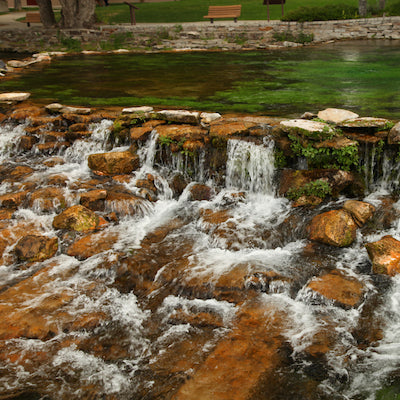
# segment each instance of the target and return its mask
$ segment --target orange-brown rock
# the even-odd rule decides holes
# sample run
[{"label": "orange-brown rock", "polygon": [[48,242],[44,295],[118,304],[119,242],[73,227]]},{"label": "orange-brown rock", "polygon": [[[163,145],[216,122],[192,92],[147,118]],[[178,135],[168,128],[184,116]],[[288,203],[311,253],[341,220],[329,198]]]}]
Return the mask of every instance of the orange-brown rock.
[{"label": "orange-brown rock", "polygon": [[0,209],[0,220],[2,220],[11,219],[15,211],[16,210],[10,209]]},{"label": "orange-brown rock", "polygon": [[145,206],[145,200],[131,193],[117,190],[111,190],[107,192],[106,203],[106,210],[114,212],[119,216],[124,215],[134,215],[141,212],[142,208]]},{"label": "orange-brown rock", "polygon": [[40,211],[49,212],[60,211],[66,207],[66,200],[64,196],[63,190],[57,187],[45,187],[47,188],[40,189],[33,192],[29,200],[29,206],[33,208],[39,209]]},{"label": "orange-brown rock", "polygon": [[354,307],[360,304],[362,300],[364,291],[365,289],[363,284],[354,277],[347,276],[343,273],[336,270],[322,276],[315,278],[306,287],[318,293],[329,300],[333,301],[337,304],[345,308]]},{"label": "orange-brown rock", "polygon": [[70,146],[70,142],[48,142],[46,143],[41,143],[36,145],[35,148],[38,152],[49,154],[58,151],[63,148],[66,148]]},{"label": "orange-brown rock", "polygon": [[50,237],[39,235],[27,235],[20,239],[16,245],[14,249],[14,253],[18,261],[23,262],[34,262],[43,261],[54,256],[57,251],[58,247],[58,241],[57,237],[50,238]]},{"label": "orange-brown rock", "polygon": [[385,274],[393,276],[400,272],[400,242],[391,236],[388,235],[375,242],[367,243],[365,246],[367,250],[370,260],[371,258],[373,272],[379,274]]},{"label": "orange-brown rock", "polygon": [[185,150],[192,152],[199,150],[204,148],[205,146],[204,142],[199,140],[186,140],[182,147]]},{"label": "orange-brown rock", "polygon": [[5,194],[4,195],[0,195],[0,203],[1,207],[6,208],[13,209],[17,208],[23,203],[27,196],[29,192],[27,191],[21,191],[21,192]]},{"label": "orange-brown rock", "polygon": [[56,229],[64,229],[76,231],[81,232],[89,231],[95,229],[99,226],[99,217],[91,210],[81,205],[76,205],[67,209],[53,219],[53,227]]},{"label": "orange-brown rock", "polygon": [[18,179],[24,177],[25,177],[33,173],[34,171],[31,167],[25,166],[18,166],[15,168],[10,172],[10,176],[13,178]]},{"label": "orange-brown rock", "polygon": [[280,365],[282,361],[282,356],[279,350],[283,342],[284,317],[283,312],[272,303],[262,302],[257,303],[253,301],[243,308],[237,317],[236,324],[231,333],[222,339],[200,367],[196,370],[192,379],[186,380],[172,399],[176,400],[191,399],[214,400],[246,400],[252,398],[253,391],[268,375],[273,373]]},{"label": "orange-brown rock", "polygon": [[192,186],[191,186],[189,190],[190,194],[192,200],[197,201],[206,200],[210,200],[212,194],[212,190],[209,186],[202,184],[196,184]]},{"label": "orange-brown rock", "polygon": [[309,239],[315,241],[338,247],[345,247],[352,244],[356,237],[357,226],[350,213],[345,210],[341,209],[339,210],[333,210],[318,215],[313,218],[308,228],[309,234]]},{"label": "orange-brown rock", "polygon": [[37,138],[33,136],[29,136],[25,135],[25,136],[20,137],[19,142],[19,148],[25,151],[28,151],[32,149],[34,145],[38,142],[38,139]]},{"label": "orange-brown rock", "polygon": [[24,120],[29,118],[30,119],[34,117],[37,117],[43,114],[43,110],[39,107],[35,106],[29,106],[31,107],[19,108],[18,108],[11,113],[11,118],[15,120]]},{"label": "orange-brown rock", "polygon": [[349,200],[344,203],[343,208],[351,213],[358,226],[364,225],[373,215],[375,211],[375,207],[369,203],[360,201],[353,200]]},{"label": "orange-brown rock", "polygon": [[160,137],[168,138],[177,142],[189,139],[192,140],[203,140],[206,135],[207,137],[207,131],[199,126],[185,125],[161,125],[157,127],[157,131]]},{"label": "orange-brown rock", "polygon": [[108,175],[113,175],[128,174],[135,170],[139,167],[139,157],[135,155],[128,151],[123,151],[121,152],[115,152],[92,154],[88,157],[88,164],[89,168],[95,171]]},{"label": "orange-brown rock", "polygon": [[107,196],[107,191],[102,189],[96,189],[98,190],[93,190],[88,192],[82,193],[80,196],[80,204],[94,211],[103,211],[105,206],[105,200]]},{"label": "orange-brown rock", "polygon": [[224,121],[218,121],[211,124],[209,133],[211,137],[212,136],[227,138],[234,136],[244,136],[249,134],[251,129],[258,125],[256,123],[242,120],[240,121],[234,121],[230,122]]},{"label": "orange-brown rock", "polygon": [[43,164],[49,167],[52,167],[56,165],[61,165],[65,163],[64,159],[61,157],[52,157],[48,159],[44,161],[43,160]]},{"label": "orange-brown rock", "polygon": [[141,127],[134,127],[130,129],[130,137],[132,141],[136,141],[137,140],[142,141],[146,141],[148,138],[153,129],[154,128],[150,127],[143,126]]},{"label": "orange-brown rock", "polygon": [[90,234],[78,240],[71,245],[68,249],[67,254],[71,256],[75,257],[81,260],[88,258],[96,254],[112,249],[113,245],[117,241],[119,236],[117,232],[100,232],[96,233]]}]

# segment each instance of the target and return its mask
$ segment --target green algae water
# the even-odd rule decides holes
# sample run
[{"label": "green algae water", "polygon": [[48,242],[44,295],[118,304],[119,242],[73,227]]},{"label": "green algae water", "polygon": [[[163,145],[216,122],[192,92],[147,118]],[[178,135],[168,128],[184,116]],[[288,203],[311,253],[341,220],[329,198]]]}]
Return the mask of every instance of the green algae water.
[{"label": "green algae water", "polygon": [[41,101],[55,101],[67,104],[102,106],[123,106],[146,105],[197,109],[207,111],[257,113],[280,116],[295,116],[306,111],[314,112],[327,107],[338,107],[353,110],[363,116],[378,116],[400,120],[400,41],[352,41],[285,50],[237,52],[196,52],[145,54],[81,55],[54,59],[50,65],[40,66],[16,79],[1,83],[1,91],[22,90],[31,92],[33,99]]}]

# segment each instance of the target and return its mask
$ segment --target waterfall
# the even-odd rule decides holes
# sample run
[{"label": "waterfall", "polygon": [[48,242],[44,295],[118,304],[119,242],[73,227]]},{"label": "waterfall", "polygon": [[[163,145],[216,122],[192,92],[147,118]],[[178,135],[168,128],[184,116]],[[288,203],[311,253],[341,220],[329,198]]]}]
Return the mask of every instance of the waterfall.
[{"label": "waterfall", "polygon": [[274,164],[274,143],[271,139],[267,139],[263,145],[257,145],[253,143],[239,140],[229,140],[227,149],[228,157],[226,172],[226,184],[227,188],[242,190],[246,190],[253,193],[260,193],[272,195],[275,193],[273,182],[275,169]]}]

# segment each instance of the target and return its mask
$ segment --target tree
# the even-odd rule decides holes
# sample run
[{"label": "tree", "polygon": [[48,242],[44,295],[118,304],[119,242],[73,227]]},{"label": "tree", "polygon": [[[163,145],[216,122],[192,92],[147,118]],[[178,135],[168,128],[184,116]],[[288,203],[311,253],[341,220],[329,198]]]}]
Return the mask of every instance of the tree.
[{"label": "tree", "polygon": [[379,0],[379,6],[380,10],[384,10],[385,8],[385,0]]},{"label": "tree", "polygon": [[40,16],[42,22],[45,27],[51,27],[56,25],[56,22],[52,6],[51,0],[36,0],[39,7]]},{"label": "tree", "polygon": [[358,4],[358,8],[359,14],[361,17],[366,17],[367,13],[367,0],[359,0]]},{"label": "tree", "polygon": [[65,28],[91,28],[96,21],[95,12],[96,3],[95,0],[60,0],[61,6],[61,16],[60,27]]},{"label": "tree", "polygon": [[14,0],[14,9],[17,10],[22,10],[22,7],[21,0]]}]

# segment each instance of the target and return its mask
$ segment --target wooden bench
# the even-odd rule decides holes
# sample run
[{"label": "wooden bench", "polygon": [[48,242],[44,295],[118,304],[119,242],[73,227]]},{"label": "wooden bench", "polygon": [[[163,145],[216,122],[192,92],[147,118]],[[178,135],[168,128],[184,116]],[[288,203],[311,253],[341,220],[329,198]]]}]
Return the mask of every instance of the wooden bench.
[{"label": "wooden bench", "polygon": [[30,27],[30,23],[41,23],[40,13],[36,12],[27,12],[25,17],[22,21],[21,19],[20,22],[25,23],[27,23],[27,26]]},{"label": "wooden bench", "polygon": [[228,6],[209,6],[208,13],[209,14],[203,17],[205,18],[209,18],[211,23],[213,23],[214,19],[217,18],[233,18],[235,23],[236,21],[237,23],[237,18],[240,17],[241,11],[241,5],[232,5]]}]

